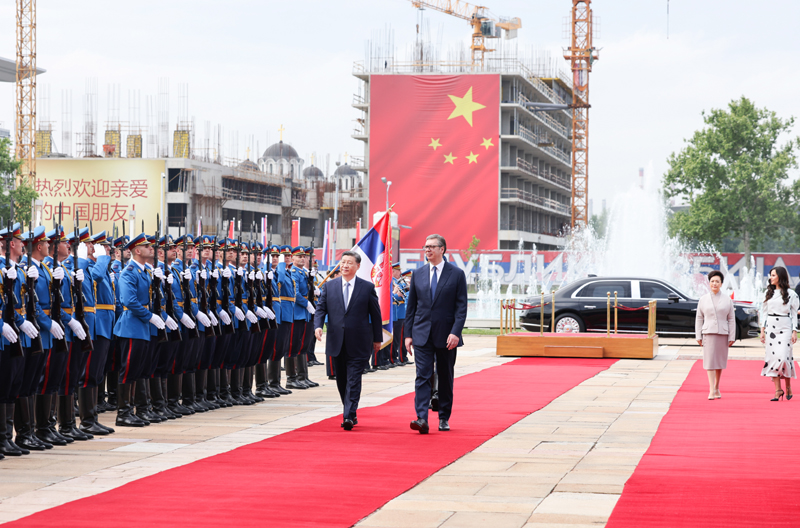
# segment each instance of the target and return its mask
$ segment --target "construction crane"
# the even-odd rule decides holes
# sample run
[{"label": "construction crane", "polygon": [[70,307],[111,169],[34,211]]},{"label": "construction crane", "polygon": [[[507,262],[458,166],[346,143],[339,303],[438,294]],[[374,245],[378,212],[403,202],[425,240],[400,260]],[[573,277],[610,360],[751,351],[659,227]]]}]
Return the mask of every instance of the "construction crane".
[{"label": "construction crane", "polygon": [[37,74],[36,61],[36,0],[17,0],[16,33],[16,157],[23,162],[19,172],[20,181],[25,180],[31,186],[35,184],[36,170],[36,78]]},{"label": "construction crane", "polygon": [[412,5],[417,9],[430,8],[468,21],[473,28],[471,49],[472,69],[476,70],[476,65],[480,64],[479,70],[483,69],[485,53],[495,51],[485,47],[485,38],[499,38],[501,29],[506,31],[506,38],[515,38],[517,29],[521,28],[521,20],[517,17],[497,20],[490,17],[488,8],[484,6],[476,6],[460,0],[411,0]]},{"label": "construction crane", "polygon": [[593,46],[593,25],[591,0],[572,0],[571,31],[571,46],[565,50],[564,58],[570,61],[573,79],[572,102],[573,115],[572,124],[572,200],[571,223],[572,228],[587,225],[588,221],[588,111],[590,107],[589,100],[589,74],[592,70],[592,63],[599,59],[598,51]]}]

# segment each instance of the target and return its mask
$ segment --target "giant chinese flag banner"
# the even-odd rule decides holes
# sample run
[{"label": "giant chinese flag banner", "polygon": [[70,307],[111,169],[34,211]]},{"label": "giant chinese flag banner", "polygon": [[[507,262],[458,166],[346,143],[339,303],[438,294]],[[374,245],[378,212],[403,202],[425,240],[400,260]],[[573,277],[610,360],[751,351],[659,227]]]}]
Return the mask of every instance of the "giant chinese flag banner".
[{"label": "giant chinese flag banner", "polygon": [[480,248],[498,248],[499,127],[500,115],[499,75],[465,75],[372,75],[370,81],[370,143],[369,193],[370,215],[385,208],[385,186],[380,178],[391,181],[390,200],[402,224],[412,227],[403,233],[404,247],[422,247],[428,234],[437,233],[445,237],[451,249],[467,249],[474,235],[480,239]]}]

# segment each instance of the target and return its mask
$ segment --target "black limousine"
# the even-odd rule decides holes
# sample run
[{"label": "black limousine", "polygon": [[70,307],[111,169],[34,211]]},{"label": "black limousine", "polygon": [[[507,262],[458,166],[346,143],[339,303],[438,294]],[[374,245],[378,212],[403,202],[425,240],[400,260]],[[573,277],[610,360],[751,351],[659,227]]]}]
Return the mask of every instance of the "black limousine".
[{"label": "black limousine", "polygon": [[[619,304],[633,308],[647,307],[649,300],[657,300],[656,319],[656,331],[659,336],[690,337],[695,335],[695,318],[698,301],[685,294],[668,282],[659,279],[610,277],[588,277],[563,286],[555,292],[555,332],[605,332],[607,323],[607,292],[611,292],[612,311],[611,316],[611,328],[613,333],[613,298],[616,291]],[[749,303],[735,302],[736,320],[736,339],[759,336],[757,307]],[[618,309],[618,331],[628,333],[647,333],[648,310],[628,311]],[[540,332],[540,308],[520,311],[520,324],[523,329],[533,332]],[[547,304],[544,311],[545,332],[550,332],[552,307],[550,294],[543,297]],[[525,299],[526,304],[539,306],[541,297]]]}]

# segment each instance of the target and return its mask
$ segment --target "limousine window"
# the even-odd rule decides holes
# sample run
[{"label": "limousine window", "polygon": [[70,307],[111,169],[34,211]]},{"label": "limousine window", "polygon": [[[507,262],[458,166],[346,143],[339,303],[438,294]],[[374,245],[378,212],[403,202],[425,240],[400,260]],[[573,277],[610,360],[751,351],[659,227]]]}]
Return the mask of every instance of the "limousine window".
[{"label": "limousine window", "polygon": [[631,298],[631,286],[630,281],[600,281],[587,284],[576,295],[576,297],[583,298],[606,298],[609,291],[613,300],[615,290],[618,298]]},{"label": "limousine window", "polygon": [[668,299],[669,295],[676,293],[668,288],[658,283],[644,281],[640,281],[640,294],[642,299]]}]

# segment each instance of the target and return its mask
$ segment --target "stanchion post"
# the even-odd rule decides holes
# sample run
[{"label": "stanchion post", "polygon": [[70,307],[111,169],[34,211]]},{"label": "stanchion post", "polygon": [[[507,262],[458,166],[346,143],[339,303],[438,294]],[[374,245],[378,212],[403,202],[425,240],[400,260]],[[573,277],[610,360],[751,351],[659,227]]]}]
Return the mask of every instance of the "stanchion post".
[{"label": "stanchion post", "polygon": [[615,295],[614,306],[614,334],[616,335],[618,332],[618,300],[617,293],[615,290],[614,295]]},{"label": "stanchion post", "polygon": [[656,316],[657,300],[652,300],[647,304],[649,305],[648,324],[648,337],[653,338],[656,332]]},{"label": "stanchion post", "polygon": [[610,292],[607,292],[607,337],[611,336],[610,335],[610,327],[611,313],[611,309]]},{"label": "stanchion post", "polygon": [[555,296],[556,290],[552,290],[551,295],[551,333],[555,333],[555,315],[556,311],[555,304]]},{"label": "stanchion post", "polygon": [[511,314],[510,312],[511,320],[511,333],[514,333],[516,330],[516,301],[515,299],[511,301]]},{"label": "stanchion post", "polygon": [[505,308],[505,302],[501,298],[500,303],[500,334],[504,336],[504,328]]},{"label": "stanchion post", "polygon": [[544,294],[542,289],[541,293],[540,312],[540,337],[543,337],[544,331]]}]

